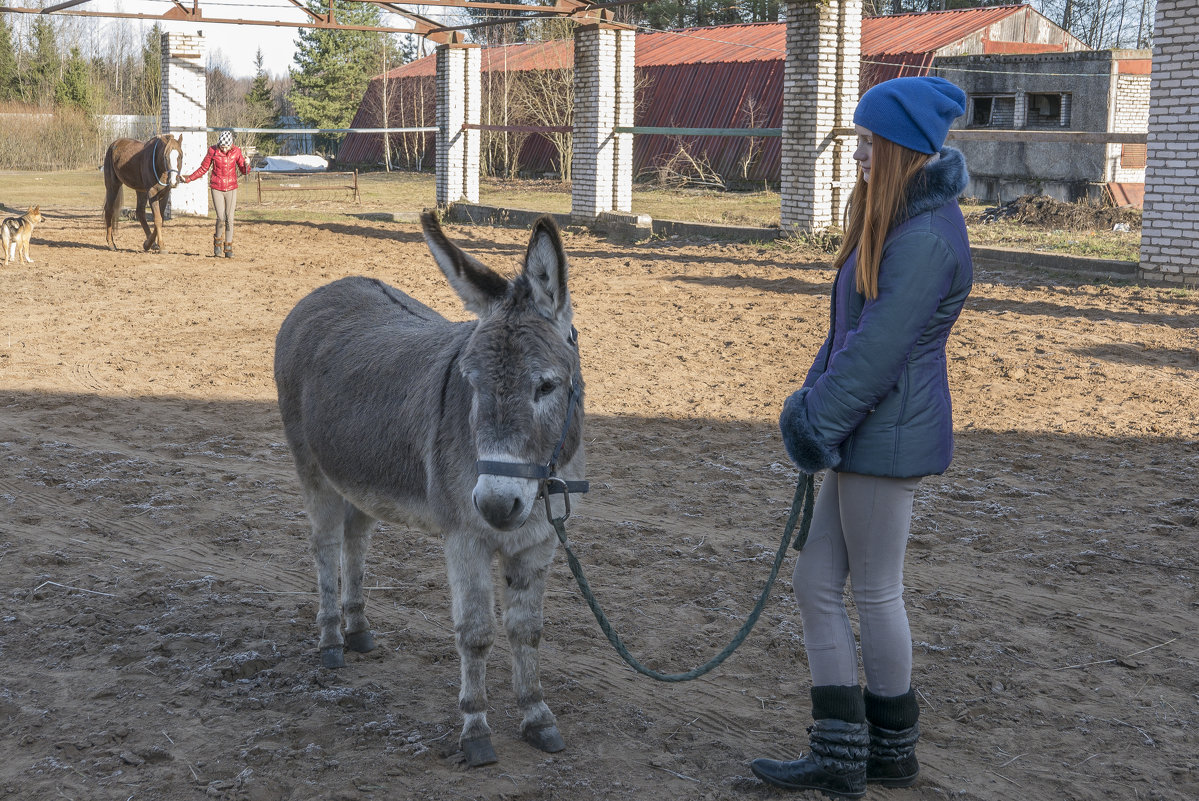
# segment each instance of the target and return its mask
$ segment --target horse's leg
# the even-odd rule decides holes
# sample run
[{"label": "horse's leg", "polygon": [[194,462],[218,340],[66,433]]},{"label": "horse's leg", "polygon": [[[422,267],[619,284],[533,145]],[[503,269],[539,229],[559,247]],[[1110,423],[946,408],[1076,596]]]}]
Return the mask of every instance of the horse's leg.
[{"label": "horse's leg", "polygon": [[106,224],[106,241],[111,250],[117,250],[115,236],[120,210],[120,202],[122,191],[122,185],[119,180],[109,175],[106,167],[105,177],[106,187],[106,193],[104,209]]},{"label": "horse's leg", "polygon": [[161,253],[167,253],[163,241],[163,225],[165,218],[165,205],[162,193],[150,200],[150,204],[154,222],[154,231],[153,236],[154,244]]},{"label": "horse's leg", "polygon": [[147,192],[138,190],[136,194],[137,195],[136,218],[142,225],[146,238],[143,244],[143,250],[148,251],[152,244],[152,234],[146,218],[146,208],[148,196]]},{"label": "horse's leg", "polygon": [[456,644],[460,659],[461,681],[459,705],[465,719],[459,742],[467,764],[472,767],[494,763],[497,759],[490,737],[491,732],[486,719],[487,700],[485,680],[486,660],[495,637],[494,596],[490,567],[491,557],[478,538],[469,533],[455,532],[446,537],[445,548]]},{"label": "horse's leg", "polygon": [[345,621],[345,648],[362,653],[373,651],[375,644],[365,612],[363,586],[366,558],[375,520],[347,502],[345,506],[344,531],[341,559],[342,591],[341,605]]},{"label": "horse's leg", "polygon": [[544,751],[554,753],[566,747],[557,726],[555,717],[543,700],[543,693],[539,675],[539,645],[543,628],[543,602],[548,570],[554,552],[554,540],[550,538],[516,555],[502,558],[502,567],[505,580],[503,621],[512,654],[513,686],[519,707],[523,715],[520,729],[524,740]]},{"label": "horse's leg", "polygon": [[311,542],[317,570],[319,601],[317,619],[320,636],[319,645],[322,665],[328,668],[344,667],[344,642],[341,630],[341,609],[338,599],[338,572],[343,544],[343,528],[346,516],[346,503],[340,494],[319,477],[309,482],[302,477],[304,502],[311,526]]},{"label": "horse's leg", "polygon": [[149,203],[150,209],[152,213],[154,223],[153,232],[149,234],[150,248],[156,248],[161,253],[166,253],[162,239],[165,210],[161,192],[157,196],[150,198]]}]

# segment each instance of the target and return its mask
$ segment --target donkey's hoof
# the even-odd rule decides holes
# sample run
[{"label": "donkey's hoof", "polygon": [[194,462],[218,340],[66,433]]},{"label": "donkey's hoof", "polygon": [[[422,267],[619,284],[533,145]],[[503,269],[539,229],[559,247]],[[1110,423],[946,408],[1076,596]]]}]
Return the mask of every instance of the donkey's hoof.
[{"label": "donkey's hoof", "polygon": [[464,757],[465,764],[469,767],[477,767],[497,763],[498,759],[489,736],[483,736],[463,740],[460,744]]},{"label": "donkey's hoof", "polygon": [[345,634],[345,647],[353,651],[361,653],[366,653],[372,651],[376,646],[372,633],[368,630],[358,632]]},{"label": "donkey's hoof", "polygon": [[523,734],[523,738],[530,744],[538,749],[548,753],[556,753],[565,749],[566,745],[556,725],[552,724],[526,730]]},{"label": "donkey's hoof", "polygon": [[332,669],[345,668],[344,651],[341,646],[332,646],[321,649],[321,662],[323,667]]}]

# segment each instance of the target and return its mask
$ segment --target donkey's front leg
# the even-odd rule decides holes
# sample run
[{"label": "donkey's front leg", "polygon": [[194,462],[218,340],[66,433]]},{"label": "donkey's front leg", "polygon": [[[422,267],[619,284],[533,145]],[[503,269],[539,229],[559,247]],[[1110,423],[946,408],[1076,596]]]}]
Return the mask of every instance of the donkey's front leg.
[{"label": "donkey's front leg", "polygon": [[550,538],[514,556],[504,558],[502,563],[505,582],[505,600],[504,625],[512,654],[514,692],[522,714],[521,734],[526,741],[543,751],[554,753],[565,748],[555,717],[543,700],[543,691],[539,676],[539,646],[543,628],[543,603],[547,574],[554,550],[554,540]]},{"label": "donkey's front leg", "polygon": [[497,759],[490,737],[491,731],[487,723],[486,661],[495,636],[494,597],[491,575],[491,554],[472,534],[455,533],[446,538],[447,571],[451,592],[456,644],[460,659],[461,680],[459,706],[465,718],[459,742],[467,765],[472,767],[495,763]]}]

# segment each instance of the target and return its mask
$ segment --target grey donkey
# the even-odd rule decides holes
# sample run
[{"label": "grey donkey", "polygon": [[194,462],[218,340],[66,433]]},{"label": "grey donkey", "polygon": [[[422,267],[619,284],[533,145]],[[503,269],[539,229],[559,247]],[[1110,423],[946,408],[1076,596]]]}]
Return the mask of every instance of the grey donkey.
[{"label": "grey donkey", "polygon": [[[558,515],[566,499],[545,493],[547,486],[584,477],[582,382],[565,255],[558,230],[549,216],[535,222],[521,273],[509,280],[450,243],[434,216],[421,216],[425,239],[440,269],[477,321],[453,322],[402,292],[374,279],[352,276],[318,288],[298,303],[283,323],[276,340],[275,373],[281,414],[311,526],[319,590],[319,647],[324,667],[344,666],[344,648],[367,652],[375,646],[365,613],[363,579],[370,534],[377,519],[409,526],[443,536],[461,678],[459,705],[465,719],[459,742],[468,766],[497,762],[486,717],[485,663],[495,637],[495,601],[491,565],[497,556],[503,573],[504,626],[512,654],[514,691],[522,715],[521,736],[535,747],[551,753],[565,748],[555,717],[543,699],[538,650],[543,628],[543,595],[557,540],[547,514]],[[548,483],[544,477],[556,463],[557,471]]]}]

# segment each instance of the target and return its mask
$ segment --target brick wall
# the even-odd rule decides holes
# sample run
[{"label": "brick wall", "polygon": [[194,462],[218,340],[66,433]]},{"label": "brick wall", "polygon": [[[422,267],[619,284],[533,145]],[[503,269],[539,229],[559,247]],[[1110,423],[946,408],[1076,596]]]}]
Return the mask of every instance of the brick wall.
[{"label": "brick wall", "polygon": [[[1112,132],[1143,132],[1147,130],[1150,104],[1151,75],[1138,74],[1116,74],[1115,79],[1115,93],[1111,126]],[[1113,165],[1112,180],[1118,182],[1141,183],[1145,180],[1144,160],[1141,156],[1145,151],[1144,147],[1115,144],[1109,147]]]},{"label": "brick wall", "polygon": [[478,203],[481,131],[475,130],[462,130],[463,123],[479,124],[481,117],[481,51],[477,45],[439,45],[436,50],[436,124],[439,130],[436,140],[436,202],[440,207],[458,201]]},{"label": "brick wall", "polygon": [[[182,139],[184,175],[198,168],[207,150],[207,136],[203,131],[177,133],[174,129],[182,127],[205,127],[207,123],[206,94],[206,66],[207,43],[202,33],[195,34],[171,32],[161,35],[161,132],[174,134]],[[208,212],[208,193],[206,180],[178,186],[171,191],[170,202],[172,213],[176,212],[206,216]]]},{"label": "brick wall", "polygon": [[1194,0],[1158,0],[1147,150],[1145,199],[1140,257],[1141,277],[1146,280],[1178,285],[1199,286],[1199,162],[1196,134],[1199,129],[1199,21],[1194,12]]},{"label": "brick wall", "polygon": [[601,24],[577,26],[574,41],[574,132],[571,170],[572,192],[572,217],[587,220],[609,211],[631,212],[632,170],[632,134],[615,134],[613,127],[633,125],[635,31]]},{"label": "brick wall", "polygon": [[783,15],[786,24],[787,50],[783,95],[783,133],[781,163],[781,225],[792,231],[815,231],[841,224],[844,208],[857,176],[852,156],[856,140],[832,135],[833,128],[852,127],[852,116],[858,97],[862,0],[790,0],[784,2]]}]

